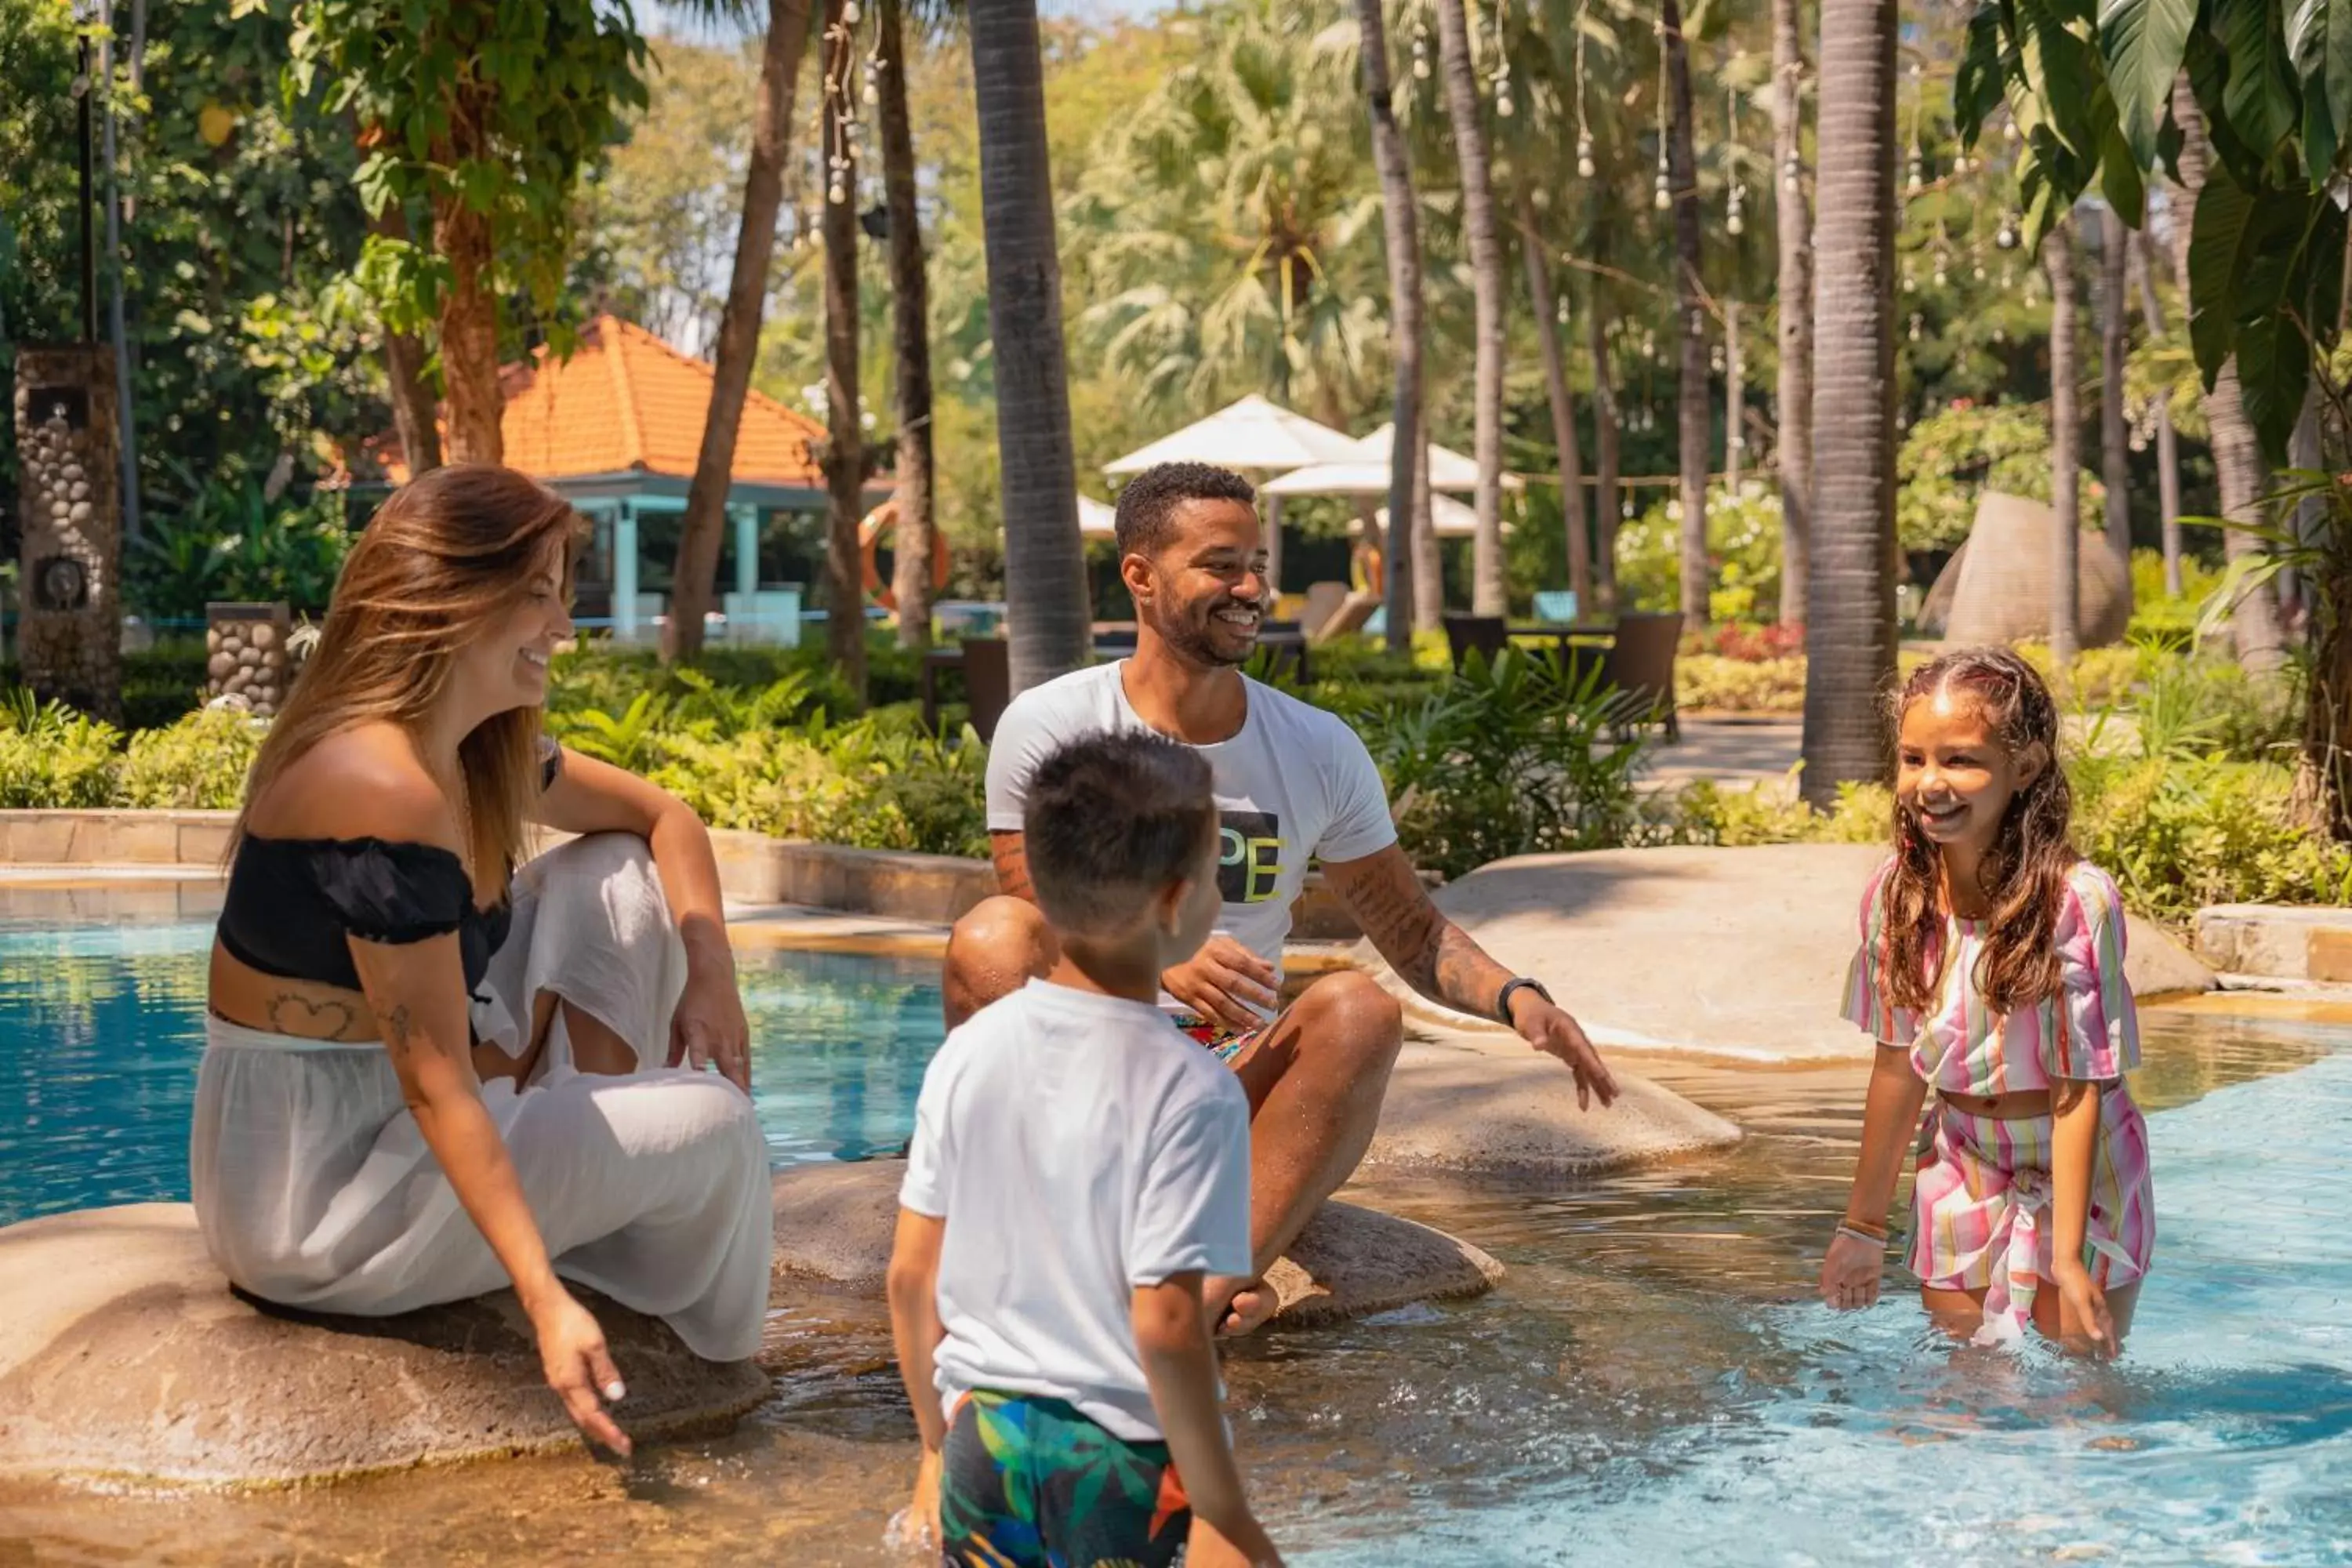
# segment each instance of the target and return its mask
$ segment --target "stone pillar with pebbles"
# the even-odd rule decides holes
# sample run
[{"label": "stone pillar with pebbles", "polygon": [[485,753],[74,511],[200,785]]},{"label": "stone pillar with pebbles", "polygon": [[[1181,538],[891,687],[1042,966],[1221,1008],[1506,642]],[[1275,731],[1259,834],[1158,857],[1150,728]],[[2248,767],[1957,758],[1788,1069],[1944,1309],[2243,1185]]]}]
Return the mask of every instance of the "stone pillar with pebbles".
[{"label": "stone pillar with pebbles", "polygon": [[289,647],[290,611],[287,603],[207,603],[207,696],[210,702],[247,710],[263,718],[275,717],[290,689],[293,668]]},{"label": "stone pillar with pebbles", "polygon": [[43,700],[58,700],[110,721],[121,721],[121,522],[115,382],[110,353],[100,345],[20,348],[16,358],[14,405],[23,525],[17,653],[25,683]]}]

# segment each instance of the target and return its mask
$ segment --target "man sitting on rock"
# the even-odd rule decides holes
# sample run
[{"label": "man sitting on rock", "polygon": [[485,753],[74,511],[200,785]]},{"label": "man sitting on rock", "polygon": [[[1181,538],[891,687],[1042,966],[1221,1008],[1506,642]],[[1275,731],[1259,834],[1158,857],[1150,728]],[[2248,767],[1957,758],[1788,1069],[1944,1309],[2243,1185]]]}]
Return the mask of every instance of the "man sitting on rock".
[{"label": "man sitting on rock", "polygon": [[[1196,748],[1211,765],[1222,826],[1220,924],[1198,956],[1161,975],[1163,1007],[1241,1078],[1252,1114],[1252,1252],[1259,1275],[1289,1247],[1318,1206],[1350,1175],[1369,1147],[1402,1037],[1399,1005],[1362,973],[1327,974],[1281,1008],[1283,948],[1311,858],[1389,964],[1423,996],[1459,1011],[1499,1019],[1572,1070],[1580,1105],[1614,1100],[1617,1085],[1580,1026],[1533,979],[1513,976],[1434,907],[1395,836],[1381,777],[1361,740],[1339,719],[1243,675],[1273,593],[1253,488],[1238,475],[1207,465],[1178,462],[1146,470],[1122,490],[1116,513],[1121,576],[1136,605],[1139,638],[1131,658],[1073,673],[1024,693],[1002,716],[987,770],[988,826],[1002,893],[973,909],[952,931],[944,982],[950,1027],[1056,964],[1055,942],[1031,892],[1021,833],[1028,777],[1045,755],[1088,732],[1150,729]],[[1205,1292],[1212,1319],[1229,1335],[1258,1327],[1276,1305],[1258,1279],[1218,1279]]]}]

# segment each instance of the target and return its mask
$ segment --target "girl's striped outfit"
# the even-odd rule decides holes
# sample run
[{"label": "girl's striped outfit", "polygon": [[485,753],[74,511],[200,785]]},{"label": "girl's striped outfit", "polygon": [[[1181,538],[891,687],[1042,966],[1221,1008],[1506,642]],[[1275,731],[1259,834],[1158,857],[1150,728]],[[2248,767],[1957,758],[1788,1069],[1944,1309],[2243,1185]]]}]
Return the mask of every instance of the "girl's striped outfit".
[{"label": "girl's striped outfit", "polygon": [[[1858,950],[1849,972],[1843,1016],[1886,1046],[1908,1047],[1910,1065],[1934,1090],[1973,1097],[2052,1088],[2061,1079],[2101,1081],[2101,1131],[2092,1172],[2086,1263],[2103,1291],[2140,1279],[2151,1262],[2156,1228],[2147,1124],[2122,1079],[2140,1060],[2136,1009],[2125,973],[2126,925],[2119,893],[2108,875],[2085,861],[2074,868],[2055,931],[2063,976],[2058,993],[2030,1008],[2006,1016],[1993,1013],[1975,980],[1988,942],[1980,922],[1949,916],[1927,952],[1942,976],[1933,1008],[1924,1014],[1894,1005],[1885,984],[1885,890],[1894,862],[1874,875],[1861,909]],[[2015,1339],[2031,1321],[2034,1297],[2052,1271],[2052,1116],[2000,1120],[1961,1112],[1939,1098],[1929,1100],[1920,1129],[1909,1267],[1929,1288],[1986,1291],[1984,1338]]]}]

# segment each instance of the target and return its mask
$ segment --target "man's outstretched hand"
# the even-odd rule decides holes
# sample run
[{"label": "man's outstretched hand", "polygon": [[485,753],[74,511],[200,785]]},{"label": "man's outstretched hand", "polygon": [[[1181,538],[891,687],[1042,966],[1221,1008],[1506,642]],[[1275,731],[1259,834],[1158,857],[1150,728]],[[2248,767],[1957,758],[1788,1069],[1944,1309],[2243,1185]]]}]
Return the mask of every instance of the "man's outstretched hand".
[{"label": "man's outstretched hand", "polygon": [[1588,1109],[1596,1095],[1604,1108],[1613,1103],[1619,1092],[1612,1075],[1578,1022],[1563,1009],[1525,987],[1512,996],[1512,1024],[1518,1033],[1538,1049],[1559,1058],[1574,1075],[1580,1109]]},{"label": "man's outstretched hand", "polygon": [[1262,1027],[1278,1007],[1276,972],[1270,963],[1227,934],[1219,933],[1212,936],[1193,960],[1164,972],[1160,982],[1168,994],[1206,1021],[1241,1031]]}]

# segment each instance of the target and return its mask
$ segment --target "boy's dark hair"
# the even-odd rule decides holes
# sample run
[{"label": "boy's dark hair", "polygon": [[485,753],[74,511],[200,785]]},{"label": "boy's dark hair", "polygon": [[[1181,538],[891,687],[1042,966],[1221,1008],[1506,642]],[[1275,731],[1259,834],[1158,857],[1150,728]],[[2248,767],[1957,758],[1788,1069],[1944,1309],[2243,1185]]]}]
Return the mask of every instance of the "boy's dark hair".
[{"label": "boy's dark hair", "polygon": [[1155,555],[1171,542],[1176,507],[1188,500],[1227,500],[1255,507],[1256,494],[1252,485],[1238,473],[1209,464],[1190,461],[1163,463],[1143,471],[1120,490],[1116,502],[1116,543],[1120,554]]},{"label": "boy's dark hair", "polygon": [[1064,745],[1046,756],[1032,775],[1024,813],[1024,848],[1030,878],[1040,907],[1055,927],[1079,936],[1125,927],[1169,885],[1192,872],[1215,818],[1211,769],[1196,751],[1155,734],[1129,731],[1089,736]]}]

